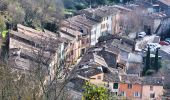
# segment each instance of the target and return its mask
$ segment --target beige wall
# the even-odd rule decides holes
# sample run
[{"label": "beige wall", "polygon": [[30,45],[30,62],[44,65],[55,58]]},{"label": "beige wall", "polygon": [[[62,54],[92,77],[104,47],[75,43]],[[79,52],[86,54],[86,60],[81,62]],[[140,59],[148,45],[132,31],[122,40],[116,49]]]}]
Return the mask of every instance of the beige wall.
[{"label": "beige wall", "polygon": [[78,61],[76,60],[80,57],[81,53],[81,47],[80,49],[81,45],[81,41],[75,41],[73,49],[74,55],[75,53],[74,57],[74,61]]},{"label": "beige wall", "polygon": [[153,91],[150,90],[150,85],[144,85],[142,89],[143,90],[142,93],[142,100],[152,100],[148,98],[150,98],[150,94],[153,93],[155,93],[155,96],[156,100],[161,100],[160,96],[163,94],[163,86],[153,86]]},{"label": "beige wall", "polygon": [[121,20],[120,16],[121,17],[119,13],[117,14],[116,15],[112,17],[112,34],[116,34],[120,32],[121,32],[120,27],[120,18]]},{"label": "beige wall", "polygon": [[71,64],[75,64],[78,59],[81,55],[81,48],[82,50],[81,46],[82,48],[81,39],[79,41],[78,37],[81,36],[81,32],[78,31],[70,28],[66,26],[61,27],[60,29],[65,31],[75,36],[76,37],[73,37],[64,33],[60,32],[60,36],[66,38],[70,40],[70,45],[68,46],[66,52],[67,50],[66,54],[71,54],[71,51],[73,51],[73,53],[70,58],[66,58],[69,59],[71,62]]},{"label": "beige wall", "polygon": [[[104,17],[102,20],[101,24],[101,29],[101,33],[107,31],[107,30],[108,20],[107,22],[108,18],[107,20],[108,17]],[[104,27],[102,27],[102,26],[106,26]]]},{"label": "beige wall", "polygon": [[[107,86],[108,84],[108,82],[104,82],[103,80],[104,76],[103,78],[104,74],[105,73],[102,73],[91,77],[89,81],[91,83],[96,85]],[[118,92],[118,89],[113,89],[113,86],[114,82],[109,82],[109,87],[106,87],[110,90],[112,91],[110,92]],[[101,76],[101,79],[98,79],[98,76]]]},{"label": "beige wall", "polygon": [[[102,73],[91,77],[90,78],[89,82],[96,85],[104,85],[104,82],[102,81],[103,79],[104,73]],[[100,78],[102,79],[98,79],[98,76],[102,77]]]}]

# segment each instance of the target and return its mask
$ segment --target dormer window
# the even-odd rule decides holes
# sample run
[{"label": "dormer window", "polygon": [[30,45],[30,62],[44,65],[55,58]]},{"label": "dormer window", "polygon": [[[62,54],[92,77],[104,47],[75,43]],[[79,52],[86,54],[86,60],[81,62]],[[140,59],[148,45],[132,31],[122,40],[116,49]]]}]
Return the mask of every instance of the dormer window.
[{"label": "dormer window", "polygon": [[153,86],[150,86],[150,91],[153,91]]}]

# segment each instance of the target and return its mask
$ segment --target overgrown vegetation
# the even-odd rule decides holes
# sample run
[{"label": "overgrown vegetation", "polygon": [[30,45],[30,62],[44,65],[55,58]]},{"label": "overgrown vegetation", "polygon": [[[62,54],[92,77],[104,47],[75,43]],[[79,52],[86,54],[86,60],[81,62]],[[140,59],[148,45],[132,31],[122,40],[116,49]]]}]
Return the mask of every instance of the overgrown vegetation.
[{"label": "overgrown vegetation", "polygon": [[[0,31],[4,30],[6,26],[5,23],[10,23],[11,27],[9,28],[15,28],[16,24],[21,23],[25,25],[33,28],[38,29],[48,28],[46,24],[51,23],[51,26],[52,24],[54,28],[58,26],[59,19],[61,19],[63,15],[63,10],[64,8],[62,2],[59,0],[0,0]],[[55,31],[57,30],[53,30],[51,31]]]},{"label": "overgrown vegetation", "polygon": [[84,100],[108,100],[109,98],[109,94],[107,93],[109,93],[107,89],[103,87],[94,85],[87,82],[84,86],[83,99]]},{"label": "overgrown vegetation", "polygon": [[110,94],[109,89],[108,91],[105,87],[99,86],[97,86],[93,84],[91,84],[88,82],[86,82],[86,83],[83,88],[84,88],[84,90],[82,100],[117,100],[118,99],[117,96],[116,96],[112,94]]}]

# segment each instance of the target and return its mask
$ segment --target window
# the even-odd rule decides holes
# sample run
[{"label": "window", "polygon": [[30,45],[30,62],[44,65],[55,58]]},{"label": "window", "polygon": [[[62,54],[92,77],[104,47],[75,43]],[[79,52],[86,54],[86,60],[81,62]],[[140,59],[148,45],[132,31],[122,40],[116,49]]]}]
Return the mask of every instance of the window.
[{"label": "window", "polygon": [[80,32],[83,33],[83,29],[81,29]]},{"label": "window", "polygon": [[103,29],[103,24],[101,24],[101,29]]},{"label": "window", "polygon": [[88,39],[85,41],[88,43],[91,41]]},{"label": "window", "polygon": [[126,96],[126,92],[122,91],[124,92],[121,92],[121,96]]},{"label": "window", "polygon": [[96,34],[96,30],[94,30],[94,34]]},{"label": "window", "polygon": [[94,34],[94,31],[91,31],[91,34]]},{"label": "window", "polygon": [[150,91],[153,91],[153,86],[150,86]]},{"label": "window", "polygon": [[103,24],[103,29],[105,29],[105,24]]},{"label": "window", "polygon": [[81,49],[81,54],[84,55],[85,53],[85,48],[83,49]]},{"label": "window", "polygon": [[96,38],[92,38],[91,41],[91,42],[95,42],[96,44]]},{"label": "window", "polygon": [[155,93],[151,93],[150,96],[150,98],[155,98]]},{"label": "window", "polygon": [[106,24],[107,29],[110,27],[108,26],[110,25]]},{"label": "window", "polygon": [[140,97],[140,93],[139,92],[135,92],[134,95],[134,97]]},{"label": "window", "polygon": [[71,50],[71,55],[73,55],[73,50]]},{"label": "window", "polygon": [[118,83],[114,83],[113,85],[113,89],[118,89]]},{"label": "window", "polygon": [[101,79],[101,76],[97,76],[97,79]]},{"label": "window", "polygon": [[132,84],[128,84],[128,89],[132,89]]}]

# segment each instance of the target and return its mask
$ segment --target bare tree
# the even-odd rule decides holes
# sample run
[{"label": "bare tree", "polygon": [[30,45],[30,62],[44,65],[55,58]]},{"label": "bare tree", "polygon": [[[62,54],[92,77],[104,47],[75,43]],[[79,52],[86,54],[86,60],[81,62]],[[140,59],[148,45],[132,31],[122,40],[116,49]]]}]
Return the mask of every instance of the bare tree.
[{"label": "bare tree", "polygon": [[[49,35],[47,36],[49,37],[39,35],[35,41],[35,37],[31,40],[35,42],[29,46],[28,45],[22,48],[21,48],[17,45],[23,45],[20,47],[24,46],[22,42],[16,42],[14,47],[19,48],[19,53],[17,58],[9,61],[7,66],[9,66],[6,68],[9,68],[9,72],[5,71],[3,71],[7,73],[5,74],[9,74],[12,76],[9,80],[12,85],[11,84],[7,85],[7,87],[12,86],[13,91],[9,97],[10,93],[6,93],[9,90],[4,90],[2,87],[2,90],[7,94],[4,94],[7,99],[13,98],[17,98],[19,100],[24,100],[29,98],[35,100],[58,100],[69,97],[67,95],[67,94],[65,86],[69,81],[72,75],[68,74],[68,67],[65,66],[60,64],[61,59],[59,54],[60,48],[59,49],[60,40]],[[23,54],[27,55],[25,59],[29,59],[29,64],[28,68],[23,68],[19,69],[19,68],[25,66],[22,64],[17,66],[18,62],[15,62],[15,64],[12,64],[12,61],[18,61],[20,58],[22,62],[23,62],[25,58],[22,58]],[[2,80],[3,84],[4,80]],[[5,96],[1,96],[2,98]],[[10,41],[13,42],[15,41]]]},{"label": "bare tree", "polygon": [[31,26],[44,28],[45,25],[43,25],[47,22],[54,23],[52,22],[57,23],[58,23],[61,18],[63,17],[63,5],[61,1],[59,0],[35,0],[37,1],[31,0],[21,0],[22,9],[23,7],[24,9],[26,14],[25,17],[25,23]]},{"label": "bare tree", "polygon": [[139,9],[135,9],[137,10],[131,11],[129,12],[121,15],[120,22],[120,26],[123,32],[124,33],[128,35],[130,33],[137,32],[142,30],[142,25],[143,23],[142,16],[139,14],[143,11]]}]

